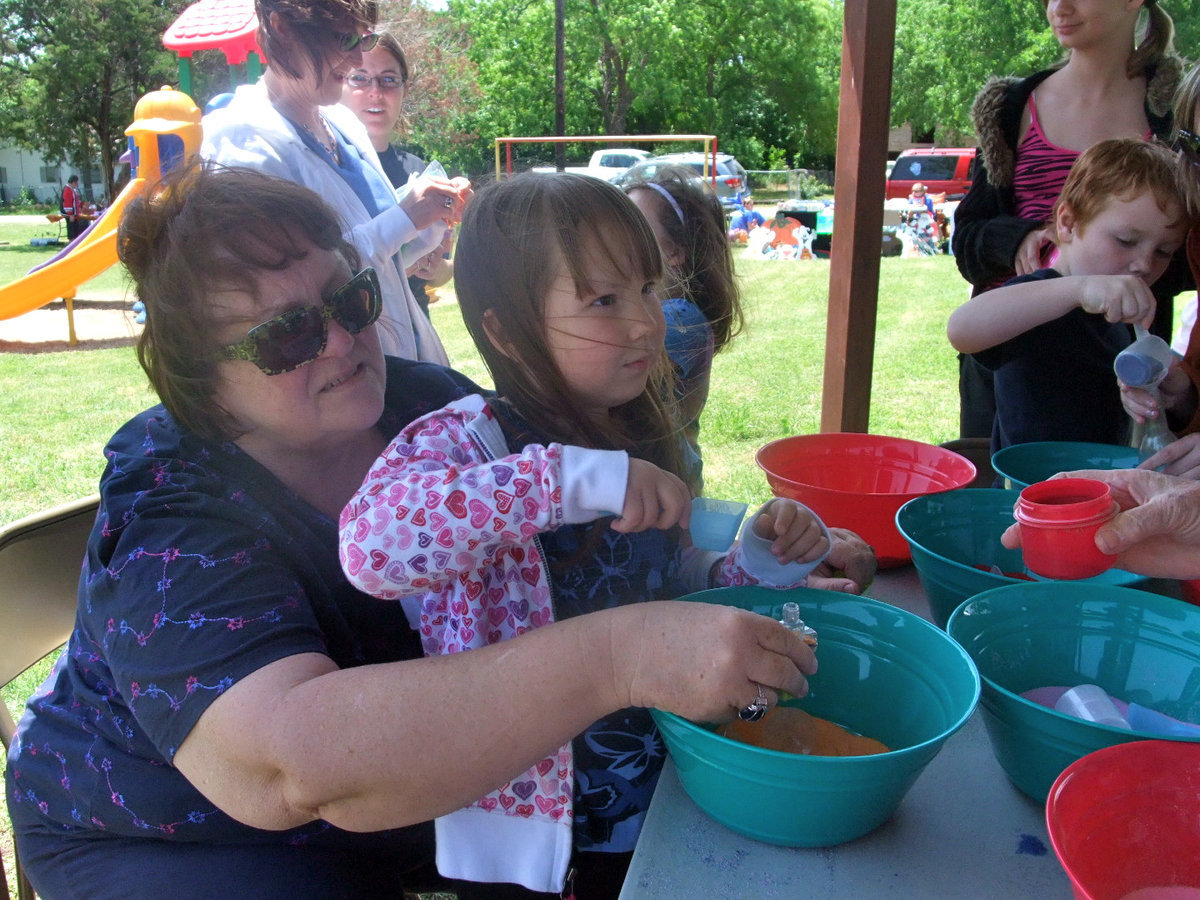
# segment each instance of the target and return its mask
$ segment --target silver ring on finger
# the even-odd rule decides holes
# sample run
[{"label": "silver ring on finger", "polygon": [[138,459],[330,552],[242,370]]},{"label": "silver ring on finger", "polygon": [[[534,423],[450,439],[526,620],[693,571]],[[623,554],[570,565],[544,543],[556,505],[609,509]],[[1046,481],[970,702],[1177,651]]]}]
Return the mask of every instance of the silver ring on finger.
[{"label": "silver ring on finger", "polygon": [[738,715],[741,720],[748,722],[755,722],[760,720],[767,713],[769,706],[765,689],[762,684],[756,683],[757,691],[757,695],[754,701],[747,706],[739,710]]}]

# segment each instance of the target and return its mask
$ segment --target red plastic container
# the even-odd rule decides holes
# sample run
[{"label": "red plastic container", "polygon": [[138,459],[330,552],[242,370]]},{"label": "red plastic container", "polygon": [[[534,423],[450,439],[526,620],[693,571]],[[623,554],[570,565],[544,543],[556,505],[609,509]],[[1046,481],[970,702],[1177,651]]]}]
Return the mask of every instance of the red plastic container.
[{"label": "red plastic container", "polygon": [[1031,572],[1044,577],[1058,579],[1079,579],[1093,577],[1112,567],[1117,557],[1102,552],[1095,546],[1095,534],[1099,527],[1117,514],[1119,508],[1106,483],[1090,479],[1064,478],[1039,482],[1024,489],[1019,496],[1014,515],[1019,524],[1024,562]]},{"label": "red plastic container", "polygon": [[856,532],[874,548],[881,567],[903,566],[911,561],[910,547],[895,525],[895,515],[902,505],[915,497],[967,486],[976,476],[976,468],[966,457],[945,448],[907,439],[859,433],[827,433],[789,437],[768,443],[757,452],[756,459],[775,495],[795,499],[812,509],[827,525],[847,528]]},{"label": "red plastic container", "polygon": [[1067,767],[1054,782],[1047,798],[1046,816],[1049,838],[1059,861],[1069,877],[1077,900],[1195,900],[1200,897],[1200,744],[1173,741],[1136,741],[1111,746],[1088,754]]}]

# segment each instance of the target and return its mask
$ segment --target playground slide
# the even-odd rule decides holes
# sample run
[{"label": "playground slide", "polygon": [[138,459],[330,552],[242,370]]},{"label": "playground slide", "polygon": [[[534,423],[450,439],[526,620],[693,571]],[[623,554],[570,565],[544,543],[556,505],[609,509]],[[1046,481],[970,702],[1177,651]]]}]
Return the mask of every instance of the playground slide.
[{"label": "playground slide", "polygon": [[125,207],[145,189],[145,179],[134,178],[87,231],[50,260],[16,281],[0,287],[0,320],[12,318],[38,308],[59,298],[72,297],[78,286],[117,263],[117,229]]}]

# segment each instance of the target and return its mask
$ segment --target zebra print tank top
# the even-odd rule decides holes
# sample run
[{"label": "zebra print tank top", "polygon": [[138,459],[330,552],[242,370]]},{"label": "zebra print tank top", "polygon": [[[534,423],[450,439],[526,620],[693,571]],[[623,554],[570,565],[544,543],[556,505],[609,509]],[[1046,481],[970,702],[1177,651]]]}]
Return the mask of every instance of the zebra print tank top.
[{"label": "zebra print tank top", "polygon": [[1030,94],[1027,103],[1031,119],[1029,128],[1017,151],[1013,177],[1014,196],[1017,216],[1029,219],[1048,220],[1071,167],[1080,153],[1053,144],[1047,139],[1039,124],[1034,96]]}]

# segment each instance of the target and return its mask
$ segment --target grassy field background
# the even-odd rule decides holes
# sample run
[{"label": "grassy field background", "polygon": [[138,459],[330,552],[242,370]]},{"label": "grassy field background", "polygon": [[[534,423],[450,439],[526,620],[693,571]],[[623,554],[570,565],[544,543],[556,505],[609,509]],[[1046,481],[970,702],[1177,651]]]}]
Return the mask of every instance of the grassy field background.
[{"label": "grassy field background", "polygon": [[[747,328],[715,361],[709,402],[701,423],[707,494],[757,504],[771,496],[765,480],[753,461],[756,449],[772,439],[819,430],[829,262],[737,259],[744,297]],[[0,525],[58,503],[95,492],[104,463],[101,450],[108,437],[126,418],[154,402],[131,346],[112,349],[46,353],[0,352]],[[957,363],[944,332],[946,317],[967,295],[952,258],[883,259],[869,431],[937,443],[957,436]],[[483,385],[490,382],[462,324],[451,292],[443,291],[443,300],[431,306],[433,321],[456,367]],[[0,284],[8,283],[54,252],[28,247],[28,238],[47,231],[43,226],[0,224]],[[50,666],[47,660],[3,693],[3,699],[14,716]],[[122,291],[125,279],[118,266],[79,290],[80,298]],[[7,814],[0,811],[0,849],[10,861]]]}]

